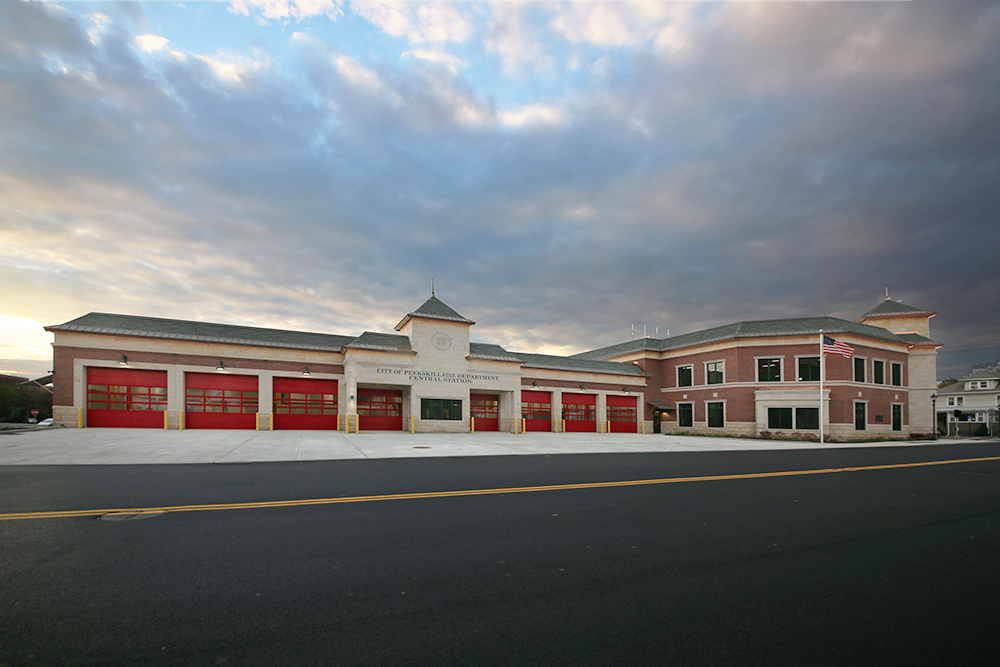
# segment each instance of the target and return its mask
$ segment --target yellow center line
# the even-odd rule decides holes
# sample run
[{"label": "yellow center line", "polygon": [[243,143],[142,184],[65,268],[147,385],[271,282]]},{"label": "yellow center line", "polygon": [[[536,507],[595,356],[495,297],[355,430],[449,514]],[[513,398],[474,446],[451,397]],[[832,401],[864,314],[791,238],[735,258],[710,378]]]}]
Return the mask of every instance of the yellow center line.
[{"label": "yellow center line", "polygon": [[553,485],[412,493],[332,498],[196,505],[185,505],[154,507],[51,511],[0,514],[0,520],[40,519],[100,516],[110,514],[136,514],[270,508],[401,500],[456,497],[571,490],[697,482],[755,479],[867,471],[936,466],[963,463],[998,461],[1000,456],[988,457],[852,467],[687,477],[599,482]]}]

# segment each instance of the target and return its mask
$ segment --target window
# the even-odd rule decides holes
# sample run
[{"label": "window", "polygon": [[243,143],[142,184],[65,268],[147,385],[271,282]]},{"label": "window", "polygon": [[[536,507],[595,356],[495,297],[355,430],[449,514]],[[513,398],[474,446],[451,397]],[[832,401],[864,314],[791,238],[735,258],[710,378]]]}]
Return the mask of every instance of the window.
[{"label": "window", "polygon": [[819,357],[802,357],[798,359],[798,380],[803,381],[818,382],[820,379],[820,361]]},{"label": "window", "polygon": [[948,397],[948,406],[964,406],[964,397],[959,396],[957,397]]},{"label": "window", "polygon": [[[568,421],[581,421],[592,422],[596,421],[596,405],[585,403],[568,403],[564,402],[562,410],[562,418]],[[564,396],[564,401],[572,398],[568,398]]]},{"label": "window", "polygon": [[637,423],[637,409],[635,405],[607,405],[608,421],[615,422],[624,422]]},{"label": "window", "polygon": [[715,362],[708,362],[706,365],[706,384],[720,384],[724,382],[724,362],[720,361]]},{"label": "window", "polygon": [[789,430],[793,428],[793,408],[768,408],[768,429],[776,430],[777,429],[787,429]]},{"label": "window", "polygon": [[707,404],[707,413],[708,427],[717,428],[725,427],[724,402],[711,402]]},{"label": "window", "polygon": [[795,419],[796,423],[795,428],[798,430],[819,430],[819,408],[812,407],[808,408],[795,408]]},{"label": "window", "polygon": [[693,415],[693,404],[689,403],[682,403],[677,405],[678,411],[678,425],[681,427],[692,427],[694,422]]},{"label": "window", "polygon": [[885,363],[884,361],[873,361],[873,375],[872,382],[876,384],[885,384],[885,379],[884,375]]},{"label": "window", "polygon": [[682,387],[693,386],[693,366],[682,366],[677,368],[677,386]]},{"label": "window", "polygon": [[551,404],[547,402],[530,401],[526,402],[522,401],[521,406],[522,418],[529,420],[551,420]]},{"label": "window", "polygon": [[445,420],[460,421],[462,418],[462,400],[421,398],[421,420]]},{"label": "window", "polygon": [[498,398],[491,396],[476,396],[474,395],[470,397],[470,416],[477,419],[498,419],[499,411]]},{"label": "window", "polygon": [[891,406],[892,414],[892,431],[902,431],[902,405],[898,404],[894,404]]},{"label": "window", "polygon": [[968,383],[968,389],[988,389],[988,381],[973,381]]},{"label": "window", "polygon": [[854,381],[863,383],[866,382],[866,358],[854,358]]},{"label": "window", "polygon": [[243,390],[186,388],[185,411],[196,413],[257,414],[258,410],[258,391]]},{"label": "window", "polygon": [[890,364],[891,374],[891,384],[895,386],[902,386],[902,364],[894,362]]},{"label": "window", "polygon": [[761,358],[757,360],[758,378],[758,382],[781,382],[781,358]]},{"label": "window", "polygon": [[866,430],[867,420],[867,404],[863,402],[856,402],[854,406],[855,430]]},{"label": "window", "polygon": [[88,409],[144,411],[166,411],[167,397],[167,387],[155,387],[116,385],[106,385],[88,384]]},{"label": "window", "polygon": [[274,392],[274,414],[310,415],[336,415],[338,406],[337,402],[338,398],[336,394],[323,394],[288,392]]}]

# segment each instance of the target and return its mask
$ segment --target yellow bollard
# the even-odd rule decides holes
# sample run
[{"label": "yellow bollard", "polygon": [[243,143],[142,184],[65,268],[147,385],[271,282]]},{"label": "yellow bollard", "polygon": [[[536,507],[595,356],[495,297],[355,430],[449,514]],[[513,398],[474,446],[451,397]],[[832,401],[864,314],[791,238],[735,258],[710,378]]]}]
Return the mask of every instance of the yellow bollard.
[{"label": "yellow bollard", "polygon": [[255,413],[255,430],[258,431],[260,430],[260,413]]},{"label": "yellow bollard", "polygon": [[274,418],[274,413],[270,413],[269,416],[269,430],[272,431],[274,430],[274,421],[273,416]]},{"label": "yellow bollard", "polygon": [[164,412],[164,421],[163,419],[164,424],[163,426],[164,430],[168,430],[168,413],[165,409]]},{"label": "yellow bollard", "polygon": [[78,408],[78,414],[77,425],[78,429],[82,429],[83,427],[83,410],[82,408]]},{"label": "yellow bollard", "polygon": [[564,433],[566,432],[566,420],[562,420],[562,422],[561,426],[562,430],[561,432]]},{"label": "yellow bollard", "polygon": [[471,433],[474,434],[475,432],[475,417],[470,417],[470,425]]},{"label": "yellow bollard", "polygon": [[179,430],[184,430],[185,426],[184,421],[184,413],[183,411],[179,411]]}]

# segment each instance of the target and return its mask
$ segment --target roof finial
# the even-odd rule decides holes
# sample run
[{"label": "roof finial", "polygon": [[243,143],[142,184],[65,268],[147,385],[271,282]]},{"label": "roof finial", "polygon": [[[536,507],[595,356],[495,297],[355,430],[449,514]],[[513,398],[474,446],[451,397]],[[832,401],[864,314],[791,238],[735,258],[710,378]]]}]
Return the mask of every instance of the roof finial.
[{"label": "roof finial", "polygon": [[886,286],[885,291],[885,300],[889,300],[890,299],[889,294],[888,286]]},{"label": "roof finial", "polygon": [[434,280],[432,277],[432,297],[436,297],[435,296]]}]

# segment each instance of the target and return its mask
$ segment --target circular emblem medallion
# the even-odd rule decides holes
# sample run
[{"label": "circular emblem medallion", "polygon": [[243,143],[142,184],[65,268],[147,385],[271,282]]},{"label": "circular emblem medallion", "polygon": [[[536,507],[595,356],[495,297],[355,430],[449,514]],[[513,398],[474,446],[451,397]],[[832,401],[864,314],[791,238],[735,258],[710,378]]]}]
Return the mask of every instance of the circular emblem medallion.
[{"label": "circular emblem medallion", "polygon": [[431,342],[434,348],[440,351],[446,351],[451,347],[452,341],[450,336],[443,332],[436,332],[431,337]]}]

